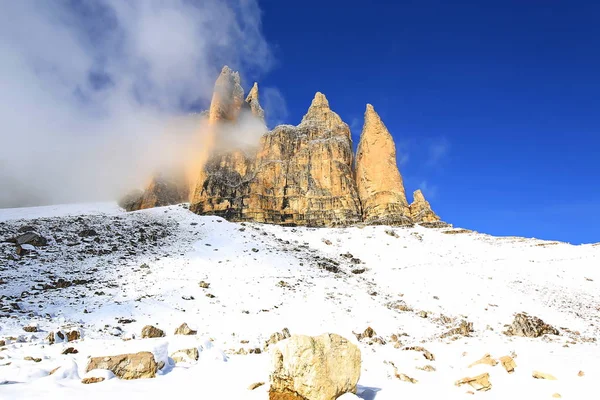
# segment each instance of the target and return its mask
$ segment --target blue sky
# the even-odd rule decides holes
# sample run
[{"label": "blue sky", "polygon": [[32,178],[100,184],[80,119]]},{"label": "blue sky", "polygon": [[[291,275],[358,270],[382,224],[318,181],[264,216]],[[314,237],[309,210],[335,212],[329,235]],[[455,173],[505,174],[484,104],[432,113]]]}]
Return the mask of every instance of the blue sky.
[{"label": "blue sky", "polygon": [[352,127],[355,146],[359,137],[366,103],[372,103],[396,140],[400,167],[408,194],[420,187],[443,219],[458,226],[496,235],[515,235],[580,243],[600,241],[600,51],[600,3],[575,1],[484,1],[456,2],[424,0],[418,1],[322,1],[308,0],[298,3],[262,0],[261,5],[264,36],[274,50],[275,67],[262,78],[262,85],[277,87],[287,102],[287,122],[298,123],[316,91],[325,92],[333,109]]}]

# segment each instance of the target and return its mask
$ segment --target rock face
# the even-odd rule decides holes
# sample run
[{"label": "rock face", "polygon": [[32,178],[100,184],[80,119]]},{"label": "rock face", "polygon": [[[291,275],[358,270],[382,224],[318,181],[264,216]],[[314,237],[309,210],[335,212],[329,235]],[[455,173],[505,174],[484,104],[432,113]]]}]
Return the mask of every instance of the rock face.
[{"label": "rock face", "polygon": [[86,369],[86,372],[96,369],[104,369],[109,370],[116,376],[121,379],[125,379],[154,378],[158,367],[156,362],[152,353],[148,352],[140,352],[140,353],[101,357],[94,357],[90,359]]},{"label": "rock face", "polygon": [[248,95],[245,101],[247,105],[250,109],[252,114],[256,117],[264,121],[264,111],[259,103],[259,99],[258,84],[255,82]]},{"label": "rock face", "polygon": [[429,203],[425,198],[421,191],[422,190],[416,190],[413,194],[413,203],[410,204],[410,216],[413,222],[418,223],[426,224],[441,225],[445,226],[448,225],[440,221],[440,217],[433,212]]},{"label": "rock face", "polygon": [[536,338],[546,334],[559,335],[559,331],[539,318],[534,316],[530,316],[524,313],[516,314],[513,322],[504,333],[510,336],[518,336]]},{"label": "rock face", "polygon": [[357,153],[356,168],[356,180],[361,203],[364,221],[373,224],[411,224],[410,212],[406,198],[403,181],[396,164],[396,151],[393,139],[389,132],[372,105],[368,104],[365,113],[365,118]]},{"label": "rock face", "polygon": [[[231,70],[228,66],[224,66],[215,84],[213,95],[209,111],[209,123],[213,124],[217,122],[235,122],[242,107],[244,94],[243,89],[240,84],[240,78],[239,73]],[[258,96],[255,100],[258,101]]]},{"label": "rock face", "polygon": [[[181,177],[155,177],[144,193],[122,201],[127,211],[183,202],[189,199],[191,211],[204,215],[218,215],[232,221],[247,221],[296,226],[346,226],[362,222],[372,224],[411,225],[416,222],[428,226],[442,224],[420,193],[410,208],[407,201],[402,178],[396,164],[396,151],[393,139],[373,107],[368,104],[354,170],[354,158],[350,128],[331,108],[324,94],[317,92],[308,110],[299,125],[280,125],[269,131],[264,124],[264,112],[259,101],[259,90],[256,82],[244,100],[239,74],[224,66],[216,82],[208,115],[207,130],[201,152],[188,172],[193,171],[197,178],[187,182]],[[245,143],[247,133],[257,129],[262,137],[250,143]]]},{"label": "rock face", "polygon": [[289,339],[277,345],[272,353],[272,372],[270,376],[269,400],[288,400],[292,399],[309,400],[333,400],[345,393],[355,393],[361,370],[361,357],[360,350],[353,344],[339,335],[333,334],[326,334],[316,337],[294,335]]},{"label": "rock face", "polygon": [[205,169],[208,178],[200,185],[202,192],[193,202],[191,210],[200,214],[216,214],[233,221],[251,221],[291,225],[326,226],[347,225],[361,221],[360,207],[352,172],[352,146],[349,127],[329,107],[329,103],[323,94],[317,93],[306,115],[298,126],[282,125],[263,135],[257,154],[240,151],[235,151],[213,158],[207,162]]},{"label": "rock face", "polygon": [[158,174],[153,177],[143,193],[135,192],[130,193],[120,200],[120,206],[124,208],[128,211],[138,210],[164,206],[181,203],[187,201],[189,196],[189,189],[187,181],[183,173],[181,174]]}]

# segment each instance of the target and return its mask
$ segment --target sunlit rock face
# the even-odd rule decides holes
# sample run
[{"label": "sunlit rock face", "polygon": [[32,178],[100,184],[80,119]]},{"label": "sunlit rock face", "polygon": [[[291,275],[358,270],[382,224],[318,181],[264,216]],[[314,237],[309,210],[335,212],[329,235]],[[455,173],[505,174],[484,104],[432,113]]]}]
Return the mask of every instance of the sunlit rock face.
[{"label": "sunlit rock face", "polygon": [[396,163],[396,150],[394,141],[388,130],[372,106],[368,104],[366,109],[364,123],[357,151],[356,172],[356,181],[362,209],[362,215],[365,222],[371,224],[379,224],[398,225],[411,224],[410,212],[406,198],[403,181]]},{"label": "sunlit rock face", "polygon": [[438,223],[439,219],[420,192],[416,193],[414,205],[408,205],[401,175],[396,164],[396,148],[392,137],[372,105],[367,105],[364,124],[358,148],[355,170],[350,128],[331,108],[324,94],[317,92],[309,108],[299,125],[280,125],[269,131],[265,125],[265,114],[260,104],[258,84],[254,84],[245,99],[238,73],[225,66],[216,81],[211,104],[204,121],[202,145],[194,158],[193,177],[184,185],[181,179],[166,179],[162,176],[155,177],[132,209],[146,208],[176,203],[189,200],[191,211],[204,215],[218,215],[232,221],[251,221],[287,225],[324,226],[346,226],[359,223],[401,225]]}]

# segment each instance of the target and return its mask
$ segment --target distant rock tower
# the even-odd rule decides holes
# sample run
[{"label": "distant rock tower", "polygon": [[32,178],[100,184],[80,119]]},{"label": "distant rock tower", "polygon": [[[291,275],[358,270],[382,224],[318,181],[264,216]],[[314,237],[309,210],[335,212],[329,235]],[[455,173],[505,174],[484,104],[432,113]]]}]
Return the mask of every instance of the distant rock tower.
[{"label": "distant rock tower", "polygon": [[402,178],[398,169],[396,161],[396,150],[394,141],[391,135],[372,105],[367,104],[364,123],[357,152],[356,167],[356,179],[358,192],[362,206],[363,221],[369,224],[408,225],[412,223]]}]

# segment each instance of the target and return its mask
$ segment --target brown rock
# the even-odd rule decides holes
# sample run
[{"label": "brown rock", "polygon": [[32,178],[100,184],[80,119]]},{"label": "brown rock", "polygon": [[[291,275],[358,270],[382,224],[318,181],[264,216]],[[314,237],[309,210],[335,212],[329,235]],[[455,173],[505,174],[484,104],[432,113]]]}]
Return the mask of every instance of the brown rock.
[{"label": "brown rock", "polygon": [[188,323],[184,323],[176,329],[175,332],[176,335],[196,335],[197,333],[197,331],[191,329],[187,324]]},{"label": "brown rock", "polygon": [[417,367],[417,369],[422,370],[428,372],[434,372],[436,371],[435,367],[434,367],[430,365],[426,365],[422,367]]},{"label": "brown rock", "polygon": [[550,374],[545,373],[538,371],[533,371],[532,376],[537,379],[556,380],[557,378]]},{"label": "brown rock", "polygon": [[223,122],[227,121],[232,122],[236,121],[242,106],[244,93],[240,83],[240,78],[239,73],[232,70],[227,66],[224,66],[215,84],[209,112],[209,121],[212,125],[217,122]]},{"label": "brown rock", "polygon": [[189,196],[189,188],[188,179],[182,171],[176,172],[163,172],[155,174],[141,196],[135,202],[130,194],[129,201],[121,200],[122,205],[127,207],[126,210],[131,211],[177,204],[187,201]]},{"label": "brown rock", "polygon": [[551,396],[554,398],[560,398],[562,397],[559,393],[555,393]]},{"label": "brown rock", "polygon": [[198,348],[194,347],[195,348],[183,349],[179,350],[169,356],[177,363],[184,362],[187,362],[189,358],[190,359],[195,361],[199,359],[199,353]]},{"label": "brown rock", "polygon": [[426,201],[424,196],[420,190],[416,190],[413,194],[413,203],[409,205],[411,218],[414,223],[422,224],[426,226],[437,227],[443,227],[448,225],[440,221],[440,217],[435,214],[432,210],[430,205],[428,201]]},{"label": "brown rock", "polygon": [[67,341],[69,342],[73,341],[78,340],[81,338],[81,335],[79,331],[77,330],[72,330],[72,331],[67,333],[66,335],[67,337]]},{"label": "brown rock", "polygon": [[297,335],[293,336],[283,345],[276,346],[272,354],[272,370],[270,378],[269,400],[299,399],[306,400],[333,400],[345,393],[355,393],[361,369],[361,359],[360,350],[352,343],[338,335],[332,334],[326,334],[316,337]]},{"label": "brown rock", "polygon": [[579,371],[577,375],[580,377],[586,376],[585,375],[585,373],[583,371]]},{"label": "brown rock", "polygon": [[264,347],[265,351],[269,348],[269,346],[273,345],[279,342],[280,341],[291,337],[290,333],[288,329],[289,328],[283,328],[282,332],[277,332],[273,333],[270,337],[265,343]]},{"label": "brown rock", "polygon": [[149,325],[143,327],[141,334],[142,338],[150,338],[165,337],[165,332],[162,330],[153,326]]},{"label": "brown rock", "polygon": [[29,356],[27,356],[23,358],[25,359],[23,360],[28,361],[32,361],[38,363],[42,361],[42,359],[40,358],[36,358]]},{"label": "brown rock", "polygon": [[262,382],[257,382],[252,384],[247,388],[250,390],[254,390],[259,387],[264,385],[266,383]]},{"label": "brown rock", "polygon": [[85,372],[95,369],[106,369],[112,371],[118,378],[127,380],[131,379],[148,378],[154,378],[158,368],[157,364],[152,353],[148,352],[140,352],[140,353],[101,357],[94,357],[90,359]]},{"label": "brown rock", "polygon": [[51,331],[46,338],[46,339],[49,343],[51,345],[55,343],[55,336],[54,332]]},{"label": "brown rock", "polygon": [[357,152],[356,167],[356,180],[364,222],[372,224],[386,224],[411,225],[410,212],[406,198],[403,182],[396,163],[396,152],[394,140],[372,105],[367,104],[365,119]]},{"label": "brown rock", "polygon": [[5,340],[0,340],[0,346],[5,346],[6,344]]},{"label": "brown rock", "polygon": [[86,377],[88,378],[83,378],[81,382],[84,384],[89,384],[98,383],[103,381],[106,379],[103,377]]},{"label": "brown rock", "polygon": [[497,365],[498,362],[494,359],[492,358],[490,354],[485,354],[482,358],[469,365],[469,368],[474,366],[477,365],[483,364],[493,366]]},{"label": "brown rock", "polygon": [[30,333],[39,331],[37,330],[39,329],[35,326],[26,326],[22,329],[26,332],[30,332]]},{"label": "brown rock", "polygon": [[472,387],[478,391],[487,391],[491,389],[492,385],[489,380],[489,373],[484,373],[474,377],[467,377],[460,380],[455,383],[458,387],[464,384],[468,384]]},{"label": "brown rock", "polygon": [[502,365],[508,373],[513,373],[516,366],[516,364],[513,358],[509,356],[503,356],[499,359]]},{"label": "brown rock", "polygon": [[264,112],[261,106],[260,107],[259,99],[258,84],[255,82],[253,86],[247,96],[245,101],[254,116],[264,121]]},{"label": "brown rock", "polygon": [[434,355],[423,347],[419,346],[413,346],[409,347],[406,347],[401,350],[410,351],[416,351],[421,352],[426,359],[430,361],[435,361],[435,359]]},{"label": "brown rock", "polygon": [[513,322],[504,333],[510,336],[521,336],[525,337],[536,338],[546,334],[559,335],[559,331],[539,318],[534,316],[530,316],[525,313],[516,314]]},{"label": "brown rock", "polygon": [[58,367],[57,367],[53,369],[50,371],[49,370],[49,375],[51,375],[55,373],[59,368],[60,370],[60,366]]},{"label": "brown rock", "polygon": [[79,351],[72,347],[69,347],[67,348],[60,353],[64,355],[69,354],[77,354],[78,352]]}]

